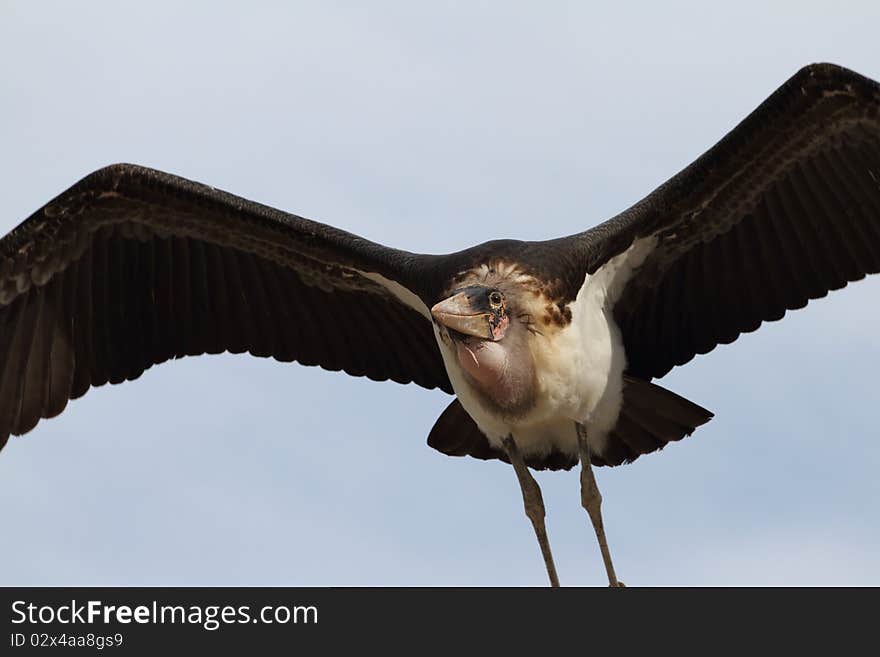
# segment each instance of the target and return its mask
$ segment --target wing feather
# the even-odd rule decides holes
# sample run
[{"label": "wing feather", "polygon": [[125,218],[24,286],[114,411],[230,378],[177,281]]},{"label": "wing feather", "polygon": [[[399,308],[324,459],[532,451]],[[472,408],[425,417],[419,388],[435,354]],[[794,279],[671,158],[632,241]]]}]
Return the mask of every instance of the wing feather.
[{"label": "wing feather", "polygon": [[587,257],[583,265],[590,274],[641,238],[652,237],[657,245],[636,270],[614,303],[614,313],[623,335],[630,374],[644,378],[664,376],[670,369],[758,327],[852,282],[880,270],[880,85],[856,73],[827,63],[804,67],[714,147],[639,203],[606,223],[571,239]]},{"label": "wing feather", "polygon": [[38,211],[0,241],[0,444],[33,428],[41,418],[59,415],[69,400],[83,395],[90,387],[136,379],[149,367],[177,357],[227,351],[299,362],[366,377],[451,390],[427,314],[418,297],[419,275],[437,260],[384,247],[336,229],[262,206],[187,180],[132,165],[113,165],[88,176]]}]

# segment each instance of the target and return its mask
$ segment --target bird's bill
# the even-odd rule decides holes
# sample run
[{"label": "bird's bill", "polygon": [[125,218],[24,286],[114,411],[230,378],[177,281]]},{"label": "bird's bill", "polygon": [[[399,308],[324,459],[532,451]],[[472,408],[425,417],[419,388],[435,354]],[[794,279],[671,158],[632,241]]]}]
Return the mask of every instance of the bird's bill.
[{"label": "bird's bill", "polygon": [[459,333],[488,340],[494,340],[492,325],[492,312],[473,306],[475,297],[463,291],[452,296],[436,304],[431,310],[432,316],[440,324]]}]

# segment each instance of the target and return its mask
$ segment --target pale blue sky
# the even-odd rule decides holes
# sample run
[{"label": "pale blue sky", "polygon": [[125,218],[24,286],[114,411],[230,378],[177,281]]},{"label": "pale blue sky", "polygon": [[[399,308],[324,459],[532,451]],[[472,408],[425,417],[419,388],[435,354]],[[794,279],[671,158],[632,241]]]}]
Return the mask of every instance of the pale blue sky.
[{"label": "pale blue sky", "polygon": [[[0,228],[4,233],[56,194],[98,166],[125,160],[163,169],[402,248],[445,252],[497,237],[544,238],[571,233],[602,221],[640,198],[712,145],[799,67],[813,61],[832,61],[880,79],[880,3],[725,3],[616,3],[598,10],[573,3],[251,3],[246,11],[226,3],[0,2]],[[134,383],[95,390],[0,453],[0,584],[201,584],[330,585],[357,584],[545,584],[546,576],[512,470],[503,464],[445,457],[425,446],[426,435],[449,398],[443,394],[240,355],[189,359],[155,368]],[[688,439],[628,466],[598,471],[609,538],[621,580],[636,584],[880,584],[880,443],[877,429],[880,278],[874,276],[673,372],[663,384],[716,412],[715,420]],[[580,507],[577,473],[539,474],[548,513],[548,529],[563,584],[604,584],[604,571],[586,515]]]}]

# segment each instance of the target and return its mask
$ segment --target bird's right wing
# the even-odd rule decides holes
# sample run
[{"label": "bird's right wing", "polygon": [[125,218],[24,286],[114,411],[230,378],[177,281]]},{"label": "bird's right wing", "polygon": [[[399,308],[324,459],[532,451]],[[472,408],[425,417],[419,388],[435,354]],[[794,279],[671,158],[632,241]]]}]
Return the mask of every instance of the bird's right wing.
[{"label": "bird's right wing", "polygon": [[115,165],[96,171],[47,204],[0,241],[0,448],[11,434],[19,435],[32,429],[40,419],[55,416],[90,387],[136,379],[147,368],[173,358],[204,353],[246,352],[367,377],[451,390],[426,307],[408,285],[428,258],[381,246],[332,227],[287,214],[175,176],[132,165]]}]

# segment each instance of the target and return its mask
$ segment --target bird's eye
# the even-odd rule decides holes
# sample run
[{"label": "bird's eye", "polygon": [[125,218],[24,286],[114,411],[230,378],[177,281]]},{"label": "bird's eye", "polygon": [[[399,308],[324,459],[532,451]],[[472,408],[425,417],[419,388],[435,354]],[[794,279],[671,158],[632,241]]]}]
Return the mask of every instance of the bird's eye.
[{"label": "bird's eye", "polygon": [[489,299],[490,305],[494,308],[499,308],[502,304],[502,295],[497,291],[492,291],[489,295]]}]

